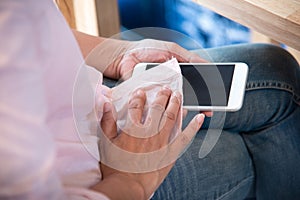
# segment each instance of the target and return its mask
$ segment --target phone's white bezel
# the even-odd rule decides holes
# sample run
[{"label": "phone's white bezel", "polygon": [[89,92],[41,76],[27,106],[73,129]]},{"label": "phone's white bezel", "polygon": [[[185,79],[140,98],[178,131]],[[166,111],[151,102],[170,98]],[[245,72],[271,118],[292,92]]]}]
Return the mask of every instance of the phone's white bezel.
[{"label": "phone's white bezel", "polygon": [[[247,64],[239,62],[227,62],[225,63],[178,63],[181,65],[216,65],[235,65],[234,70],[231,87],[227,106],[194,106],[184,105],[183,108],[193,111],[236,111],[240,109],[242,107],[244,96],[246,84],[248,73],[248,68]],[[158,63],[138,63],[134,68],[132,76],[135,76],[141,73],[146,70],[146,66],[149,64],[160,64]]]}]

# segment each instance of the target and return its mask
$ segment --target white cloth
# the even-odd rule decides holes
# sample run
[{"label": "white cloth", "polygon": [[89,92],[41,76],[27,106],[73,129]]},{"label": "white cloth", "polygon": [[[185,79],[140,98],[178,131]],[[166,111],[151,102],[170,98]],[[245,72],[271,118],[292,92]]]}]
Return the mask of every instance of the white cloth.
[{"label": "white cloth", "polygon": [[[132,93],[142,87],[146,94],[147,98],[145,103],[144,116],[148,113],[149,107],[155,99],[157,93],[161,90],[163,86],[167,86],[173,91],[178,91],[182,96],[182,77],[180,68],[176,58],[172,59],[155,67],[148,70],[146,70],[140,74],[134,75],[128,80],[123,83],[112,89],[112,101],[116,109],[118,118],[117,124],[119,129],[124,129],[126,125],[126,122],[128,114],[128,105],[129,99]],[[178,123],[173,133],[174,137],[181,129],[182,114],[178,116]],[[144,133],[136,133],[135,137],[149,137],[153,135],[140,135]]]}]

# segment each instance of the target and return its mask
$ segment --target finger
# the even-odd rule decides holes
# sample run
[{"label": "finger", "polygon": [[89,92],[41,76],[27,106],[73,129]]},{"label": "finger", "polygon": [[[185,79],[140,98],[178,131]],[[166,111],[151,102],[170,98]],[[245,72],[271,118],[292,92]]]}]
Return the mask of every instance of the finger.
[{"label": "finger", "polygon": [[187,145],[192,139],[197,132],[198,132],[204,121],[205,117],[205,115],[201,113],[202,114],[197,114],[188,125],[184,130],[181,135],[182,135],[182,137],[187,139],[187,143],[186,143],[182,145]]},{"label": "finger", "polygon": [[132,95],[131,100],[130,98],[128,107],[129,106],[128,110],[129,114],[129,119],[131,123],[136,124],[140,124],[142,120],[143,113],[146,100],[146,96],[144,91],[139,89],[140,90],[135,91]]},{"label": "finger", "polygon": [[165,43],[167,48],[168,49],[169,49],[170,54],[174,57],[176,57],[179,62],[192,62],[196,63],[201,62],[199,63],[207,62],[207,61],[200,57],[200,56],[193,52],[189,51],[175,43],[169,42],[170,43]]},{"label": "finger", "polygon": [[186,149],[191,142],[195,135],[198,131],[203,123],[204,119],[204,114],[197,114],[191,121],[182,133],[179,134],[175,139],[175,140],[163,149],[158,156],[165,154],[165,159],[161,162],[163,162],[161,166],[162,166],[175,162]]},{"label": "finger", "polygon": [[117,129],[116,122],[113,115],[113,107],[111,103],[110,102],[106,102],[105,104],[104,102],[103,114],[102,118],[100,124],[101,122],[101,127],[104,133],[110,140],[116,137],[117,135]]},{"label": "finger", "polygon": [[171,89],[167,86],[165,86],[157,93],[156,98],[153,103],[153,105],[159,105],[164,108],[166,107],[169,99],[172,93]]},{"label": "finger", "polygon": [[[149,124],[150,126],[150,128],[154,128],[156,132],[157,131],[159,126],[159,122],[161,121],[162,116],[165,111],[167,105],[172,92],[170,88],[166,86],[164,86],[157,94],[155,99],[151,105],[150,104],[149,114],[147,115],[147,119],[145,120],[145,124]],[[156,134],[156,133],[157,132],[153,133]]]},{"label": "finger", "polygon": [[131,77],[133,70],[136,65],[137,64],[141,62],[134,54],[130,53],[131,54],[125,54],[119,64],[120,66],[120,71],[121,79],[126,80]]},{"label": "finger", "polygon": [[132,59],[138,60],[140,62],[151,62],[160,63],[165,62],[171,58],[170,53],[165,49],[158,48],[154,47],[149,47],[145,48],[137,49],[136,51],[132,51],[130,55]]},{"label": "finger", "polygon": [[183,109],[183,113],[182,114],[184,120],[187,115],[188,114],[188,110],[187,109]]},{"label": "finger", "polygon": [[177,116],[178,117],[181,105],[181,96],[179,92],[174,92],[176,93],[173,93],[169,101],[169,103],[163,116],[160,124],[161,130],[162,140],[163,138],[166,143],[169,139],[169,137],[174,126],[177,120]]},{"label": "finger", "polygon": [[214,116],[213,115],[213,112],[211,111],[205,111],[207,112],[202,112],[205,116],[210,117]]},{"label": "finger", "polygon": [[193,63],[207,63],[208,61],[202,58],[197,54],[192,52],[189,52],[189,53],[188,57],[189,55],[188,62]]},{"label": "finger", "polygon": [[191,121],[181,134],[177,136],[177,137],[174,142],[170,145],[169,152],[173,155],[169,155],[173,158],[171,159],[177,159],[177,157],[181,155],[186,148],[191,142],[194,137],[201,127],[204,121],[205,115],[203,114],[197,114]]}]

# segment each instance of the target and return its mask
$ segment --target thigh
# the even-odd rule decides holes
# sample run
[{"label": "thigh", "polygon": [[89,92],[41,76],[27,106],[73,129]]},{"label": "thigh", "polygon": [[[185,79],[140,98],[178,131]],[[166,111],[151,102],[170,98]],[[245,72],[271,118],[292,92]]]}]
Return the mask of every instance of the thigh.
[{"label": "thigh", "polygon": [[[300,98],[300,69],[298,64],[294,58],[284,50],[278,47],[267,45],[256,44],[254,45],[240,45],[207,50],[205,55],[212,60],[219,62],[246,62],[249,66],[250,71],[248,79],[243,107],[240,111],[232,113],[215,113],[215,120],[207,121],[205,127],[221,128],[232,131],[236,131],[241,132],[253,161],[255,167],[256,181],[256,197],[259,199],[297,199],[300,194]],[[218,123],[222,117],[225,118],[225,123]],[[198,52],[203,55],[203,50]]]},{"label": "thigh", "polygon": [[249,133],[258,131],[271,126],[289,117],[300,105],[300,68],[296,60],[287,52],[283,49],[273,45],[257,44],[248,44],[244,45],[236,45],[212,49],[196,51],[201,55],[216,62],[246,62],[249,66],[249,73],[243,106],[238,112],[215,112],[215,116],[206,121],[204,128],[217,128],[240,132],[245,132]]},{"label": "thigh", "polygon": [[[300,105],[300,68],[297,62],[288,52],[281,48],[273,45],[263,44],[245,44],[243,45],[236,45],[195,51],[201,56],[213,62],[244,62],[248,64],[249,68],[249,73],[243,107],[239,112],[229,113],[216,113],[215,117],[221,115],[226,118],[225,129],[235,129],[235,131],[249,131],[258,130],[265,126],[281,120],[288,116],[294,109],[296,105]],[[222,123],[218,123],[221,116],[220,116],[211,124],[216,128],[224,128]]]},{"label": "thigh", "polygon": [[198,156],[199,150],[204,136],[206,132],[205,130],[201,130],[194,139],[193,142],[183,155],[179,159],[167,177],[159,188],[155,193],[152,199],[179,199],[188,200],[211,199],[243,199],[249,192],[254,181],[253,168],[251,159],[245,146],[242,137],[237,133],[228,132],[224,131],[221,135],[220,139],[212,151],[205,158],[201,159]]}]

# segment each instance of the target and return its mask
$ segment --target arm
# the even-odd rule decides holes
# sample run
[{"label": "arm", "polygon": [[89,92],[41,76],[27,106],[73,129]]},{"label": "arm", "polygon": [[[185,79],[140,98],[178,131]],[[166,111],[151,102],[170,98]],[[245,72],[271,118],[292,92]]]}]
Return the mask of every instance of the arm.
[{"label": "arm", "polygon": [[72,31],[78,43],[84,58],[86,58],[92,50],[102,42],[106,39],[105,38],[99,37],[94,36],[86,34],[82,32],[80,32],[76,30],[72,29]]}]

